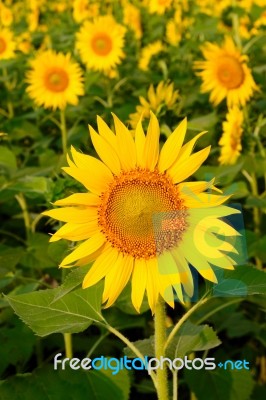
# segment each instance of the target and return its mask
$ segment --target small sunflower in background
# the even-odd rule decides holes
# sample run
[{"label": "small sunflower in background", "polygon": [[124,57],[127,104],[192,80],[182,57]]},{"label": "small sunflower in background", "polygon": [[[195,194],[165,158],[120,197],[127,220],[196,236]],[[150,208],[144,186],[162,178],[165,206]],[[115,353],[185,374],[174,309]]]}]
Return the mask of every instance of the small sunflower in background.
[{"label": "small sunflower in background", "polygon": [[165,48],[162,42],[162,41],[158,40],[154,42],[153,42],[142,48],[139,57],[139,61],[138,66],[141,70],[146,71],[148,71],[149,65],[152,57],[162,52]]},{"label": "small sunflower in background", "polygon": [[0,60],[9,59],[15,57],[16,42],[14,41],[13,34],[9,29],[5,28],[4,29],[0,29]]},{"label": "small sunflower in background", "polygon": [[147,6],[150,13],[153,13],[161,15],[163,14],[172,7],[173,3],[173,0],[145,0],[144,4]]},{"label": "small sunflower in background", "polygon": [[126,31],[125,27],[117,23],[111,15],[97,17],[93,22],[86,21],[77,34],[77,38],[76,47],[80,54],[82,60],[88,69],[99,71],[106,71],[114,69],[119,64],[120,64],[125,55],[123,51],[124,43],[124,38]]},{"label": "small sunflower in background", "polygon": [[197,74],[202,78],[203,82],[200,90],[204,93],[210,92],[210,100],[216,107],[222,100],[226,99],[228,107],[230,108],[235,105],[239,105],[244,106],[258,88],[252,76],[250,68],[247,66],[248,56],[242,54],[236,47],[233,41],[230,37],[227,37],[221,47],[215,44],[209,42],[204,45],[202,51],[206,61],[196,61],[194,64],[195,69],[200,70]]},{"label": "small sunflower in background", "polygon": [[223,133],[219,143],[221,147],[221,154],[219,158],[220,164],[235,164],[240,154],[242,149],[241,140],[243,132],[243,122],[244,118],[243,113],[237,106],[232,107],[226,115],[226,121],[223,122]]},{"label": "small sunflower in background", "polygon": [[27,82],[29,85],[26,89],[29,95],[35,102],[39,106],[44,106],[45,108],[64,109],[67,104],[76,105],[78,104],[78,96],[84,95],[83,78],[81,69],[79,65],[71,60],[71,55],[69,54],[57,53],[51,50],[40,53],[34,60],[31,61],[31,69],[27,75]]},{"label": "small sunflower in background", "polygon": [[169,82],[165,82],[161,81],[155,89],[151,84],[147,92],[147,97],[140,96],[139,99],[140,105],[137,105],[136,112],[129,115],[129,121],[132,128],[136,128],[138,122],[141,116],[144,119],[149,118],[150,114],[150,111],[154,112],[157,117],[163,109],[171,110],[176,106],[176,102],[179,97],[178,91],[174,89],[174,84]]},{"label": "small sunflower in background", "polygon": [[160,294],[170,306],[174,307],[174,291],[183,302],[183,290],[191,297],[193,293],[193,280],[189,264],[193,265],[203,277],[213,282],[217,281],[212,265],[227,269],[233,269],[234,262],[230,253],[237,253],[232,244],[216,236],[217,231],[223,236],[238,236],[237,231],[219,218],[240,212],[238,210],[222,205],[229,197],[210,193],[211,189],[215,190],[214,181],[182,182],[194,173],[209,156],[210,146],[193,154],[193,149],[197,141],[205,132],[200,133],[183,145],[187,127],[186,118],[181,122],[159,151],[160,126],[156,117],[152,112],[146,136],[140,120],[136,128],[134,139],[124,124],[114,115],[115,134],[100,117],[97,118],[98,133],[90,126],[91,140],[101,160],[81,153],[72,148],[67,167],[63,168],[65,172],[83,184],[87,192],[77,193],[54,203],[61,208],[44,212],[45,215],[66,223],[52,236],[51,241],[66,239],[76,242],[83,241],[61,262],[60,267],[67,267],[94,262],[83,281],[83,288],[90,287],[104,278],[105,282],[102,301],[107,308],[114,303],[130,279],[132,288],[131,298],[135,309],[139,312],[146,291],[150,308],[154,312]]}]

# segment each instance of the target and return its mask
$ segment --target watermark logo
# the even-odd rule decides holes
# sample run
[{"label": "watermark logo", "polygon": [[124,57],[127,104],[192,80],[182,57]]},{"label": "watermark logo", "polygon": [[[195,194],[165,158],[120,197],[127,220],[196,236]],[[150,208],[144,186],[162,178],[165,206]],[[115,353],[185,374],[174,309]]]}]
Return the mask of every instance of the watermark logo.
[{"label": "watermark logo", "polygon": [[152,358],[145,356],[144,359],[138,358],[129,358],[126,356],[119,358],[110,357],[110,358],[102,356],[91,359],[92,358],[85,358],[81,359],[77,358],[62,358],[62,353],[57,353],[54,358],[54,370],[60,369],[65,370],[68,365],[73,370],[83,369],[87,371],[91,369],[96,370],[111,370],[113,375],[117,375],[122,369],[131,370],[146,370],[149,374],[153,371],[167,367],[172,371],[177,371],[182,369],[195,370],[215,370],[217,367],[225,369],[238,369],[236,370],[245,369],[249,369],[249,362],[245,360],[239,360],[235,361],[229,360],[216,364],[215,358],[210,357],[202,359],[203,358],[195,358],[191,360],[186,356],[183,358],[176,358],[172,360],[166,357]]}]

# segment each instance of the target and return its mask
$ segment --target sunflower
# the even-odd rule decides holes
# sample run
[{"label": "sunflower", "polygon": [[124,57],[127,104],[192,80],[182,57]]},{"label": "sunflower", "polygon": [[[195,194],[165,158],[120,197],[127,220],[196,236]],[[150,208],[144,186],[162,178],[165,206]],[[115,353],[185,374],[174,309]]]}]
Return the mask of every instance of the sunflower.
[{"label": "sunflower", "polygon": [[132,128],[135,128],[141,116],[144,118],[149,118],[150,111],[153,111],[157,116],[163,108],[170,110],[174,108],[177,100],[179,96],[177,90],[174,90],[174,86],[173,83],[160,81],[155,90],[153,85],[150,85],[147,94],[147,98],[140,96],[139,98],[140,104],[136,108],[136,112],[129,115],[129,121]]},{"label": "sunflower", "polygon": [[78,33],[77,38],[76,46],[80,54],[82,61],[86,64],[87,68],[100,71],[107,71],[114,68],[117,65],[121,63],[121,60],[124,56],[123,48],[124,46],[124,38],[126,30],[123,26],[117,23],[112,16],[108,15],[104,16],[97,17],[93,22],[86,21]]},{"label": "sunflower", "polygon": [[148,6],[149,12],[153,14],[154,13],[161,15],[171,8],[173,1],[174,0],[147,0],[143,3],[147,6]]},{"label": "sunflower", "polygon": [[221,146],[221,154],[218,161],[222,164],[234,164],[237,160],[241,152],[242,148],[241,143],[241,139],[243,132],[243,128],[242,128],[244,116],[242,111],[236,106],[230,109],[226,116],[226,120],[223,124],[223,134],[218,144]]},{"label": "sunflower", "polygon": [[51,50],[47,50],[38,55],[31,63],[32,70],[29,71],[27,77],[27,81],[29,85],[26,90],[31,98],[35,101],[38,106],[43,106],[47,108],[51,107],[55,109],[59,108],[64,109],[68,103],[74,105],[78,104],[78,96],[84,95],[82,71],[78,64],[72,61],[70,54],[56,53]]},{"label": "sunflower", "polygon": [[225,252],[237,252],[232,245],[216,236],[217,230],[224,236],[236,236],[237,232],[220,218],[239,211],[222,205],[228,197],[210,193],[211,189],[216,189],[213,182],[181,182],[195,172],[209,155],[210,146],[192,154],[196,142],[205,132],[200,133],[183,146],[183,141],[186,133],[187,123],[186,118],[181,122],[167,140],[159,153],[160,128],[156,117],[152,112],[146,136],[140,120],[136,128],[135,141],[124,124],[114,115],[115,134],[99,116],[97,120],[99,134],[90,126],[90,131],[92,142],[102,161],[71,148],[72,159],[68,157],[68,167],[63,168],[65,172],[83,184],[88,192],[73,194],[54,203],[64,207],[44,212],[45,215],[66,223],[52,236],[51,241],[63,239],[74,241],[83,241],[60,263],[61,268],[94,262],[83,281],[83,289],[92,286],[105,277],[105,283],[102,301],[107,308],[112,305],[131,278],[132,288],[131,298],[135,309],[139,311],[145,291],[153,312],[160,294],[170,306],[174,306],[174,290],[181,301],[183,301],[182,287],[190,297],[193,293],[193,281],[189,263],[193,265],[203,277],[217,283],[211,264],[228,269],[233,269],[234,261]]},{"label": "sunflower", "polygon": [[141,52],[139,57],[139,61],[138,65],[141,70],[146,71],[148,70],[148,67],[152,57],[163,51],[164,51],[164,47],[161,41],[159,40],[149,44],[141,49]]},{"label": "sunflower", "polygon": [[0,29],[0,60],[5,59],[9,59],[14,57],[15,56],[15,52],[16,44],[14,40],[13,39],[13,35],[11,31],[5,28],[4,29]]},{"label": "sunflower", "polygon": [[196,61],[194,65],[196,69],[203,70],[197,74],[202,77],[203,81],[201,89],[203,93],[207,92],[211,92],[210,96],[210,100],[216,107],[222,100],[226,98],[229,109],[234,105],[240,105],[244,106],[251,97],[254,91],[259,89],[253,79],[251,72],[246,63],[248,59],[247,55],[242,55],[235,45],[233,41],[230,37],[227,37],[224,43],[221,47],[210,42],[206,43],[202,50],[205,57],[206,61]]},{"label": "sunflower", "polygon": [[99,4],[95,3],[91,3],[91,1],[89,0],[74,0],[73,5],[73,17],[75,21],[79,23],[85,19],[92,18],[98,16],[99,12]]}]

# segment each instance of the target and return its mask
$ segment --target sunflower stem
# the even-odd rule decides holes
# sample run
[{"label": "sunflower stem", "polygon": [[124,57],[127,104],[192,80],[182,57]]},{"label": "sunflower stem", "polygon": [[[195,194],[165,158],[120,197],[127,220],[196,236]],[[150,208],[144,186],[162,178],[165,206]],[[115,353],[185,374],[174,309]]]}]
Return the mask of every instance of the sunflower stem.
[{"label": "sunflower stem", "polygon": [[[109,325],[108,325],[104,327],[110,331],[108,332],[110,332],[120,339],[120,340],[128,346],[134,354],[145,362],[145,360],[144,356],[135,345],[120,332],[115,328]],[[157,390],[157,378],[154,372],[152,371],[150,371],[150,376],[152,380],[156,390]]]},{"label": "sunflower stem", "polygon": [[60,124],[62,139],[62,146],[63,154],[66,155],[67,153],[67,135],[66,122],[65,113],[65,109],[61,109],[60,112]]},{"label": "sunflower stem", "polygon": [[[155,308],[155,315],[154,319],[155,329],[155,357],[159,360],[166,354],[164,348],[166,340],[166,330],[165,319],[166,321],[165,305],[162,299],[159,299]],[[157,372],[157,390],[158,400],[168,400],[168,390],[167,369],[163,364],[163,368],[159,368]]]},{"label": "sunflower stem", "polygon": [[65,352],[66,358],[73,358],[72,343],[72,335],[69,333],[64,333],[63,336],[64,336]]},{"label": "sunflower stem", "polygon": [[191,308],[186,312],[174,327],[170,334],[169,335],[165,343],[164,350],[166,350],[176,334],[183,324],[194,312],[197,309],[208,300],[208,298],[204,296]]}]

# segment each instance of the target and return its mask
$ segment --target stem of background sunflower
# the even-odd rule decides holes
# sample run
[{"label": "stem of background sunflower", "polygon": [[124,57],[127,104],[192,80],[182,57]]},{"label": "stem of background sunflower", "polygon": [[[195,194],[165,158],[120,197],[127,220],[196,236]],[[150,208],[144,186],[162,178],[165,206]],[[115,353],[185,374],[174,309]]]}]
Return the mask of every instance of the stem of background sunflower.
[{"label": "stem of background sunflower", "polygon": [[66,358],[73,358],[72,343],[72,335],[69,333],[64,333],[65,352]]},{"label": "stem of background sunflower", "polygon": [[[233,33],[234,39],[237,46],[240,50],[242,47],[242,42],[239,33],[239,19],[238,15],[234,10],[232,13],[232,17]],[[233,9],[236,8],[237,4],[236,5],[236,0],[233,0]]]},{"label": "stem of background sunflower", "polygon": [[19,204],[22,211],[24,222],[26,233],[26,237],[28,240],[31,229],[31,223],[30,216],[28,210],[26,201],[22,193],[20,193],[15,196],[15,197]]},{"label": "stem of background sunflower", "polygon": [[[8,75],[7,70],[6,68],[3,68],[3,76],[5,80],[4,79],[4,84],[9,94],[11,92],[12,88],[10,83],[8,79]],[[8,111],[7,116],[9,119],[13,118],[14,114],[14,111],[12,102],[9,100],[7,100],[7,107]]]},{"label": "stem of background sunflower", "polygon": [[[155,310],[154,325],[155,323],[155,356],[159,361],[165,354],[166,331],[166,327],[165,323],[166,319],[165,306],[164,301],[160,298],[157,303]],[[168,400],[168,391],[167,368],[163,364],[163,369],[159,368],[157,371],[157,390],[158,400]]]},{"label": "stem of background sunflower", "polygon": [[66,155],[67,153],[67,137],[66,122],[65,113],[65,109],[61,109],[60,112],[60,124],[62,139],[62,146],[63,154]]},{"label": "stem of background sunflower", "polygon": [[[72,337],[71,333],[64,333],[63,335],[64,339],[65,351],[66,358],[72,358],[73,356],[72,341]],[[63,282],[68,272],[66,269],[62,268],[62,282]]]}]

